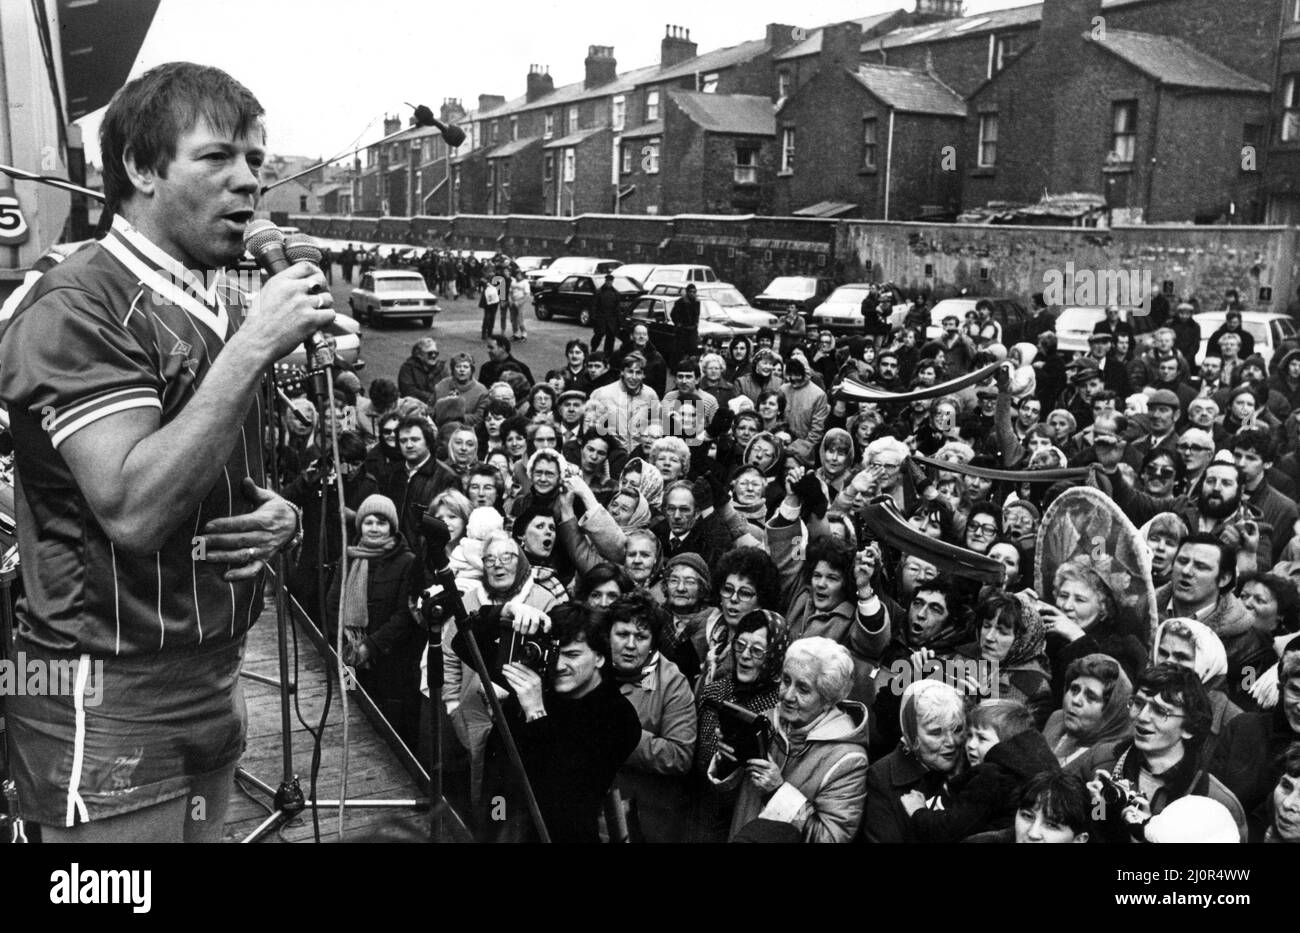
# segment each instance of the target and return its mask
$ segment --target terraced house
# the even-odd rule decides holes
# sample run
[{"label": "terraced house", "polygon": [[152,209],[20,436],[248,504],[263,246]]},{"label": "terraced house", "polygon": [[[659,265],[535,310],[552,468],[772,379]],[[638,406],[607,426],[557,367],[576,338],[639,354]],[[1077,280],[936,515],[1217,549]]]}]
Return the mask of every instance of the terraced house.
[{"label": "terraced house", "polygon": [[1300,223],[1300,0],[1055,0],[963,17],[959,0],[916,0],[915,6],[815,28],[772,22],[761,37],[701,53],[686,27],[667,26],[658,64],[619,73],[612,46],[590,45],[581,81],[555,88],[548,67],[531,65],[521,97],[481,96],[473,113],[449,112],[470,132],[468,141],[448,158],[436,130],[410,130],[411,138],[371,148],[351,200],[359,214],[751,214],[937,220],[1034,208],[1045,197],[1078,206],[1070,212],[1039,212],[1056,223],[1139,222]]}]

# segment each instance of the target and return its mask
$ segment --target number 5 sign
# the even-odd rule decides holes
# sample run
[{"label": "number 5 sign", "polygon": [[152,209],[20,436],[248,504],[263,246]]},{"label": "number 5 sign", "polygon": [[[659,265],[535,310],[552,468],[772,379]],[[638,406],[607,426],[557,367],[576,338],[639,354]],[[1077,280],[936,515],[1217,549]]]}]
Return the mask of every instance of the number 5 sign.
[{"label": "number 5 sign", "polygon": [[25,242],[29,235],[29,228],[18,200],[11,190],[0,190],[0,245],[17,245]]}]

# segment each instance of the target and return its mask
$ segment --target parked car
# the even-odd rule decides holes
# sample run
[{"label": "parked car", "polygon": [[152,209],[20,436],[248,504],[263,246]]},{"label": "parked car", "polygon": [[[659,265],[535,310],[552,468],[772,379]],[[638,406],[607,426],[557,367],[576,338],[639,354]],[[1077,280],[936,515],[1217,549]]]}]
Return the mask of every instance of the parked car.
[{"label": "parked car", "polygon": [[[597,290],[604,284],[604,272],[597,274],[570,274],[553,286],[545,287],[534,296],[533,303],[535,316],[542,321],[550,320],[554,316],[576,317],[582,326],[589,327],[592,323]],[[639,283],[634,280],[615,274],[612,285],[620,292],[620,311],[625,312],[632,307],[644,291]]]},{"label": "parked car", "polygon": [[[1274,312],[1241,311],[1242,328],[1254,338],[1254,352],[1262,356],[1266,363],[1270,363],[1283,340],[1294,339],[1297,335],[1297,329],[1292,317]],[[1208,346],[1209,337],[1225,323],[1225,311],[1207,311],[1193,316],[1200,328],[1202,337],[1198,360],[1204,359]]]},{"label": "parked car", "polygon": [[[334,339],[336,356],[345,368],[357,370],[364,368],[365,364],[361,357],[361,326],[355,319],[336,312],[334,323],[325,329],[325,333]],[[300,344],[297,348],[279,360],[277,365],[282,364],[306,368],[306,351]]]},{"label": "parked car", "polygon": [[547,269],[553,261],[552,257],[530,256],[524,256],[513,259],[515,266],[521,271],[526,274],[531,271]]},{"label": "parked car", "polygon": [[824,277],[800,276],[782,276],[774,279],[752,302],[753,307],[781,314],[793,306],[806,319],[822,304],[835,289],[834,280]]},{"label": "parked car", "polygon": [[712,268],[704,265],[682,264],[656,265],[643,282],[647,290],[658,284],[675,284],[717,282],[718,277]]},{"label": "parked car", "polygon": [[[1095,325],[1105,319],[1105,308],[1069,306],[1061,309],[1055,320],[1055,331],[1058,343],[1058,353],[1087,353],[1089,347],[1088,338],[1095,330]],[[1145,344],[1142,338],[1153,329],[1149,317],[1141,314],[1141,308],[1123,307],[1121,311],[1121,320],[1128,322],[1133,327],[1135,344]]]},{"label": "parked car", "polygon": [[374,270],[363,275],[358,285],[352,289],[349,302],[353,317],[359,322],[379,325],[389,320],[418,319],[423,326],[430,326],[434,316],[440,312],[436,296],[430,293],[422,274],[407,270]]},{"label": "parked car", "polygon": [[992,318],[1001,328],[1001,344],[1008,348],[1023,339],[1030,314],[1023,304],[1009,297],[981,297],[944,299],[936,303],[931,310],[931,323],[927,328],[926,337],[933,340],[942,334],[942,319],[953,314],[964,324],[967,313],[974,310],[981,303],[986,301],[992,303]]},{"label": "parked car", "polygon": [[619,267],[619,274],[635,280],[644,286],[647,279],[652,272],[659,267],[657,264],[643,263],[635,263],[633,264],[625,264]]},{"label": "parked car", "polygon": [[850,283],[836,288],[812,314],[811,322],[824,329],[858,333],[863,333],[864,323],[861,307],[863,301],[874,287],[871,283]]},{"label": "parked car", "polygon": [[[773,326],[774,316],[754,309],[747,312],[729,310],[712,298],[702,296],[700,300],[701,310],[698,331],[701,340],[717,338],[725,342],[736,336],[752,336],[763,326]],[[671,324],[669,315],[678,296],[660,293],[642,296],[635,304],[630,315],[630,323]],[[762,319],[753,317],[762,314]]]},{"label": "parked car", "polygon": [[[729,283],[696,283],[697,297],[702,301],[707,298],[717,303],[727,314],[732,324],[754,328],[770,327],[774,328],[780,320],[779,316],[771,312],[753,308],[736,288]],[[649,289],[649,295],[671,297],[670,308],[677,298],[685,293],[685,285],[658,284]],[[704,318],[703,307],[700,318]]]},{"label": "parked car", "polygon": [[543,289],[559,285],[567,276],[577,274],[590,276],[598,274],[602,275],[618,268],[624,264],[618,260],[568,256],[555,259],[546,270],[544,274],[535,280],[530,280],[534,296]]}]

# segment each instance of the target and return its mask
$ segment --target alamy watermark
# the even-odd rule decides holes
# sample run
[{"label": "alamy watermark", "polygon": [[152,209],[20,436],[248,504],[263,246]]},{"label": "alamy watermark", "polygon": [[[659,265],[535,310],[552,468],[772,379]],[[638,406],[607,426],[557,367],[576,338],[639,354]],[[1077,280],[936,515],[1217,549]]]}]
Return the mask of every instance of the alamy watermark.
[{"label": "alamy watermark", "polygon": [[[0,697],[43,696],[72,696],[76,694],[81,660],[46,660],[27,657],[26,652],[19,650],[13,659],[0,659]],[[93,660],[90,664],[82,694],[85,707],[96,707],[102,702],[104,685],[103,660]]]},{"label": "alamy watermark", "polygon": [[1043,274],[1043,300],[1050,307],[1107,307],[1112,305],[1132,309],[1135,316],[1144,316],[1150,313],[1152,299],[1154,295],[1152,270],[1148,269],[1127,269],[1111,268],[1101,269],[1077,268],[1073,261],[1066,261],[1064,269],[1050,269]]}]

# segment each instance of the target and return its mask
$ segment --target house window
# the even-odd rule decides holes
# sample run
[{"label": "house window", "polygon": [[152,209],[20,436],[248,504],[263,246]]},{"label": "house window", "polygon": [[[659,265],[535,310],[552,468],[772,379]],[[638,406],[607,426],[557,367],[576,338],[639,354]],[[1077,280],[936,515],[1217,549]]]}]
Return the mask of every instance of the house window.
[{"label": "house window", "polygon": [[1283,109],[1280,127],[1282,142],[1295,142],[1300,141],[1300,74],[1292,74],[1285,76],[1283,92]]},{"label": "house window", "polygon": [[735,185],[752,185],[758,183],[758,150],[750,146],[738,146],[736,148],[736,156],[734,176]]},{"label": "house window", "polygon": [[519,133],[518,118],[513,116],[510,120],[510,137],[511,141],[517,141],[519,137]]},{"label": "house window", "polygon": [[554,176],[554,167],[555,163],[553,154],[548,153],[544,158],[543,171],[543,177],[544,181],[549,182],[553,180]]},{"label": "house window", "polygon": [[793,173],[794,167],[795,139],[795,129],[791,127],[782,130],[781,173]]},{"label": "house window", "polygon": [[499,121],[493,121],[490,130],[490,137],[491,143],[495,145],[498,141],[499,137]]},{"label": "house window", "polygon": [[863,120],[863,169],[876,169],[878,152],[877,131],[877,118],[868,118]]},{"label": "house window", "polygon": [[699,90],[704,93],[717,93],[718,89],[719,75],[716,73],[708,73],[701,75],[699,82]]},{"label": "house window", "polygon": [[645,101],[645,122],[653,122],[659,119],[659,110],[660,94],[658,90],[647,90]]},{"label": "house window", "polygon": [[657,137],[649,140],[642,150],[642,169],[647,174],[657,174],[659,171],[659,162],[661,139]]},{"label": "house window", "polygon": [[612,127],[615,132],[620,132],[625,128],[626,112],[626,99],[624,95],[619,95],[612,98],[611,123]]},{"label": "house window", "polygon": [[549,111],[544,114],[544,135],[547,139],[553,137],[554,133],[554,126],[555,120],[554,113]]},{"label": "house window", "polygon": [[487,181],[487,187],[490,192],[494,190],[496,185],[496,162],[490,162],[488,166]]},{"label": "house window", "polygon": [[567,148],[563,150],[563,182],[573,182],[575,178],[576,167],[575,150],[571,148]]},{"label": "house window", "polygon": [[[1258,171],[1259,154],[1264,144],[1265,130],[1263,124],[1247,123],[1243,125],[1243,150],[1241,164],[1241,171]],[[1248,149],[1250,154],[1250,163],[1246,159],[1246,153]]]},{"label": "house window", "polygon": [[566,133],[573,133],[579,129],[579,108],[576,106],[569,108],[568,113]]},{"label": "house window", "polygon": [[1136,146],[1136,133],[1137,101],[1117,101],[1112,104],[1112,139],[1111,150],[1117,163],[1128,164],[1134,162]]},{"label": "house window", "polygon": [[1020,53],[1019,36],[1003,36],[995,38],[993,53],[988,76],[991,78],[1005,68]]},{"label": "house window", "polygon": [[997,137],[997,114],[991,114],[980,115],[979,130],[978,155],[977,164],[982,167],[990,167],[995,165]]},{"label": "house window", "polygon": [[304,195],[300,195],[299,200],[299,208],[300,212],[306,212],[308,209],[308,196]]},{"label": "house window", "polygon": [[633,147],[628,144],[622,144],[620,151],[620,170],[622,174],[630,174],[633,170]]},{"label": "house window", "polygon": [[777,79],[778,83],[777,94],[778,98],[784,98],[790,95],[792,76],[788,70],[782,70],[777,73]]}]

